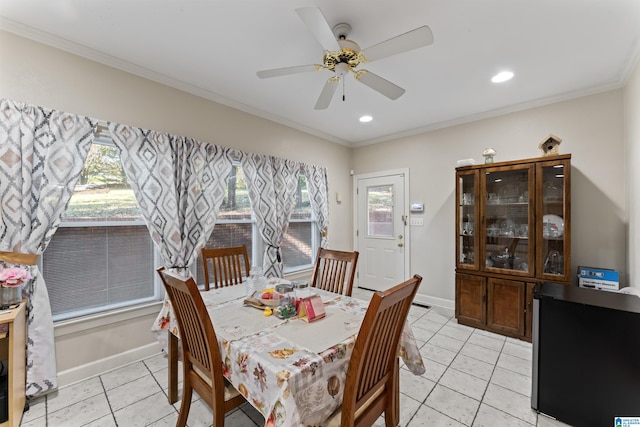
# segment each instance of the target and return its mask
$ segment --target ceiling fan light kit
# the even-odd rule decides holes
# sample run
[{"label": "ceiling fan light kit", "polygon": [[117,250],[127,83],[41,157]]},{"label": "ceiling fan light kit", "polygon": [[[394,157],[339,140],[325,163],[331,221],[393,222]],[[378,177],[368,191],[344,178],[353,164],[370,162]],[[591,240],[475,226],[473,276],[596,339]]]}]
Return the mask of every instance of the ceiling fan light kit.
[{"label": "ceiling fan light kit", "polygon": [[327,109],[340,81],[344,82],[344,77],[352,71],[356,80],[392,100],[397,99],[405,93],[404,89],[385,79],[365,69],[357,69],[358,65],[429,45],[433,43],[433,35],[429,27],[424,26],[379,43],[363,51],[357,43],[347,38],[351,30],[351,26],[346,23],[340,23],[331,28],[319,8],[313,7],[296,8],[297,14],[316,38],[325,51],[322,65],[314,64],[258,71],[256,75],[260,78],[268,78],[291,74],[301,73],[326,69],[336,74],[327,80],[315,105],[315,110]]}]

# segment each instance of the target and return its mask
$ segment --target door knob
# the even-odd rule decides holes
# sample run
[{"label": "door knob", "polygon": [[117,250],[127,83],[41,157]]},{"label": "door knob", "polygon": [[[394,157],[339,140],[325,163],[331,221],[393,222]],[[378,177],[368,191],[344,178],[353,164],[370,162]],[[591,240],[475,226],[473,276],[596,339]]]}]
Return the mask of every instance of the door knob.
[{"label": "door knob", "polygon": [[398,247],[403,247],[404,246],[403,243],[398,243]]}]

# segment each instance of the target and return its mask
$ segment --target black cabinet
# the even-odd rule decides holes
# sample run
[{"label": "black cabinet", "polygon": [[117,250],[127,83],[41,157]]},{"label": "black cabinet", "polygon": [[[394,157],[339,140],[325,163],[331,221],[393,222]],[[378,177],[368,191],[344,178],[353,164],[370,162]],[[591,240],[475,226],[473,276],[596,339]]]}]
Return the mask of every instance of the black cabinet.
[{"label": "black cabinet", "polygon": [[640,417],[640,304],[640,300],[637,296],[549,283],[543,283],[534,290],[532,408],[575,427],[589,427],[614,426],[614,417]]}]

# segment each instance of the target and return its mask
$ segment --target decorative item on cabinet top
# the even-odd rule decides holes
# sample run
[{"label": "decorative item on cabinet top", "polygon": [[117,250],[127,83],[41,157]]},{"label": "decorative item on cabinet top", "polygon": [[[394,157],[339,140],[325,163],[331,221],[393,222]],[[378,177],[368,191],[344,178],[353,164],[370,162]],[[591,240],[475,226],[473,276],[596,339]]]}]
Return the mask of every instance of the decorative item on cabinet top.
[{"label": "decorative item on cabinet top", "polygon": [[493,163],[494,161],[494,157],[496,153],[496,150],[492,148],[486,148],[483,152],[482,154],[485,158],[485,164]]},{"label": "decorative item on cabinet top", "polygon": [[470,158],[466,159],[457,160],[456,167],[467,166],[475,165],[476,163],[476,162],[473,158]]},{"label": "decorative item on cabinet top", "polygon": [[544,156],[559,155],[559,146],[562,141],[562,139],[550,133],[543,141],[541,141],[538,147],[542,152],[542,155]]}]

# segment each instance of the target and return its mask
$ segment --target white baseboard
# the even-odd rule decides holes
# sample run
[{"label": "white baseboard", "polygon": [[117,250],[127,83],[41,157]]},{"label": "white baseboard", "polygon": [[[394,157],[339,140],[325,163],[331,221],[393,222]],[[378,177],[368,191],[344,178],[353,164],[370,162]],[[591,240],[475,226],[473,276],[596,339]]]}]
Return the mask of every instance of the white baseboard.
[{"label": "white baseboard", "polygon": [[455,301],[446,299],[429,296],[425,295],[417,294],[416,295],[413,302],[422,305],[442,307],[448,309],[455,310]]},{"label": "white baseboard", "polygon": [[83,365],[59,372],[57,376],[59,389],[76,383],[102,374],[109,371],[123,366],[152,356],[161,352],[161,348],[159,342],[155,342],[150,344],[140,347],[112,356]]}]

